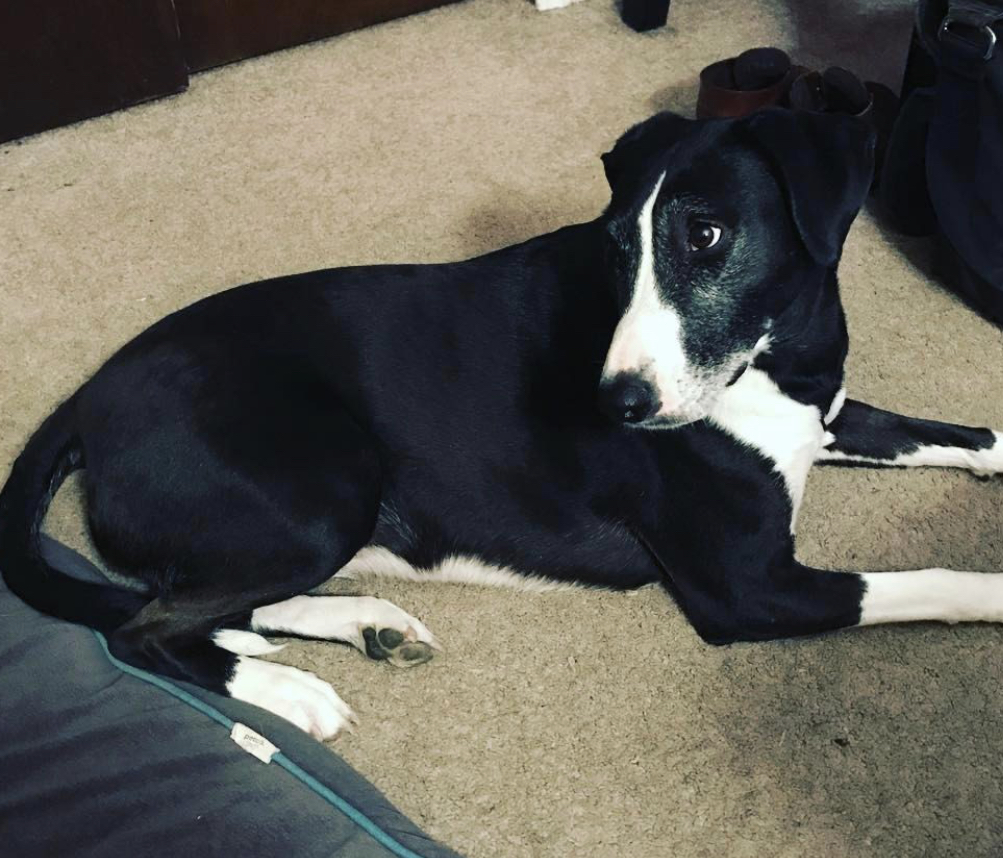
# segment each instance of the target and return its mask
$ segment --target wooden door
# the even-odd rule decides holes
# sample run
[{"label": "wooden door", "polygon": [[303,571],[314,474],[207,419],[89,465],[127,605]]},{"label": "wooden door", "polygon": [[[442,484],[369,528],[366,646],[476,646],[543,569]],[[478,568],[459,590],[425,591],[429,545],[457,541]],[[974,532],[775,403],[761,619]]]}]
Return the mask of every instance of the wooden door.
[{"label": "wooden door", "polygon": [[186,89],[189,73],[454,2],[458,0],[0,0],[0,142],[5,141]]},{"label": "wooden door", "polygon": [[0,5],[0,142],[110,111],[148,99],[184,90],[189,78],[172,0],[1,0]]},{"label": "wooden door", "polygon": [[367,26],[453,2],[458,0],[281,0],[175,0],[185,55],[191,71],[197,71]]}]

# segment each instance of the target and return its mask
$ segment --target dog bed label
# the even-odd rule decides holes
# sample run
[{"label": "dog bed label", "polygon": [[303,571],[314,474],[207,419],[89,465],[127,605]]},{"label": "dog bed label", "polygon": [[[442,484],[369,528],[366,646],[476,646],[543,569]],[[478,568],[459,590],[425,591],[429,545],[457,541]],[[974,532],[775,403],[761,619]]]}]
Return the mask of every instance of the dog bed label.
[{"label": "dog bed label", "polygon": [[271,762],[272,758],[280,749],[265,738],[242,723],[236,722],[233,726],[230,736],[233,741],[243,749],[266,764]]}]

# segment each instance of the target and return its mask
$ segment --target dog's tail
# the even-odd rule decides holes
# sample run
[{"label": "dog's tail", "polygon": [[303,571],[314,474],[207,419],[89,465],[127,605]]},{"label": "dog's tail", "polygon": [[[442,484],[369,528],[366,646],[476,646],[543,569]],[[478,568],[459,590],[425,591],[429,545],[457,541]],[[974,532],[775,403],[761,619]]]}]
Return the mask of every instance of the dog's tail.
[{"label": "dog's tail", "polygon": [[41,555],[40,531],[48,506],[59,487],[69,474],[83,466],[82,449],[74,427],[74,398],[60,405],[39,427],[15,462],[10,475],[0,494],[0,570],[9,588],[32,607],[47,614],[109,633],[138,613],[149,601],[149,597],[117,587],[80,581],[54,569]]}]

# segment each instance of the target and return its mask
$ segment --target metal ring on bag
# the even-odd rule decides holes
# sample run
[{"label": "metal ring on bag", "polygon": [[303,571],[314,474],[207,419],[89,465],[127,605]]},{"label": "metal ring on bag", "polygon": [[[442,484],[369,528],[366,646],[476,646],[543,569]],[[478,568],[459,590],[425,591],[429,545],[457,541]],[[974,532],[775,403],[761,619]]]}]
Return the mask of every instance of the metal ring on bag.
[{"label": "metal ring on bag", "polygon": [[[987,61],[991,59],[993,55],[997,40],[996,34],[992,27],[988,25],[983,25],[980,29],[988,38],[986,50],[982,58]],[[951,32],[950,26],[958,22],[948,14],[943,20],[938,31],[938,40],[943,41],[944,36]],[[957,38],[963,38],[953,33]]]}]

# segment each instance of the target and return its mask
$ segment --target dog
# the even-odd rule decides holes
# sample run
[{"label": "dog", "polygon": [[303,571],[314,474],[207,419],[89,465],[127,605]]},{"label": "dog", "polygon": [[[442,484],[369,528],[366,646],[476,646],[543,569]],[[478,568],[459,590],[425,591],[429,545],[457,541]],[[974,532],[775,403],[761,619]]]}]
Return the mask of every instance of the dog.
[{"label": "dog", "polygon": [[[11,589],[41,611],[103,631],[112,654],[127,663],[262,706],[324,739],[349,726],[355,716],[328,683],[300,670],[257,658],[273,649],[265,633],[349,641],[372,658],[407,666],[429,659],[437,643],[422,623],[383,599],[304,595],[341,570],[540,586],[543,580],[625,589],[658,582],[668,588],[699,635],[710,644],[779,639],[869,624],[918,620],[1003,621],[1003,577],[937,569],[874,574],[809,568],[795,560],[793,534],[807,474],[814,463],[961,467],[988,474],[1003,471],[1002,434],[901,416],[846,398],[842,371],[849,342],[835,274],[843,243],[871,183],[874,142],[867,124],[848,117],[768,109],[743,119],[694,121],[663,112],[629,130],[602,159],[612,198],[599,217],[462,263],[337,268],[255,283],[213,295],[156,323],[120,350],[42,424],[15,463],[0,497],[0,566]],[[142,585],[134,590],[77,581],[46,565],[39,552],[39,532],[48,503],[67,473],[84,466],[89,526],[104,560]]]}]

